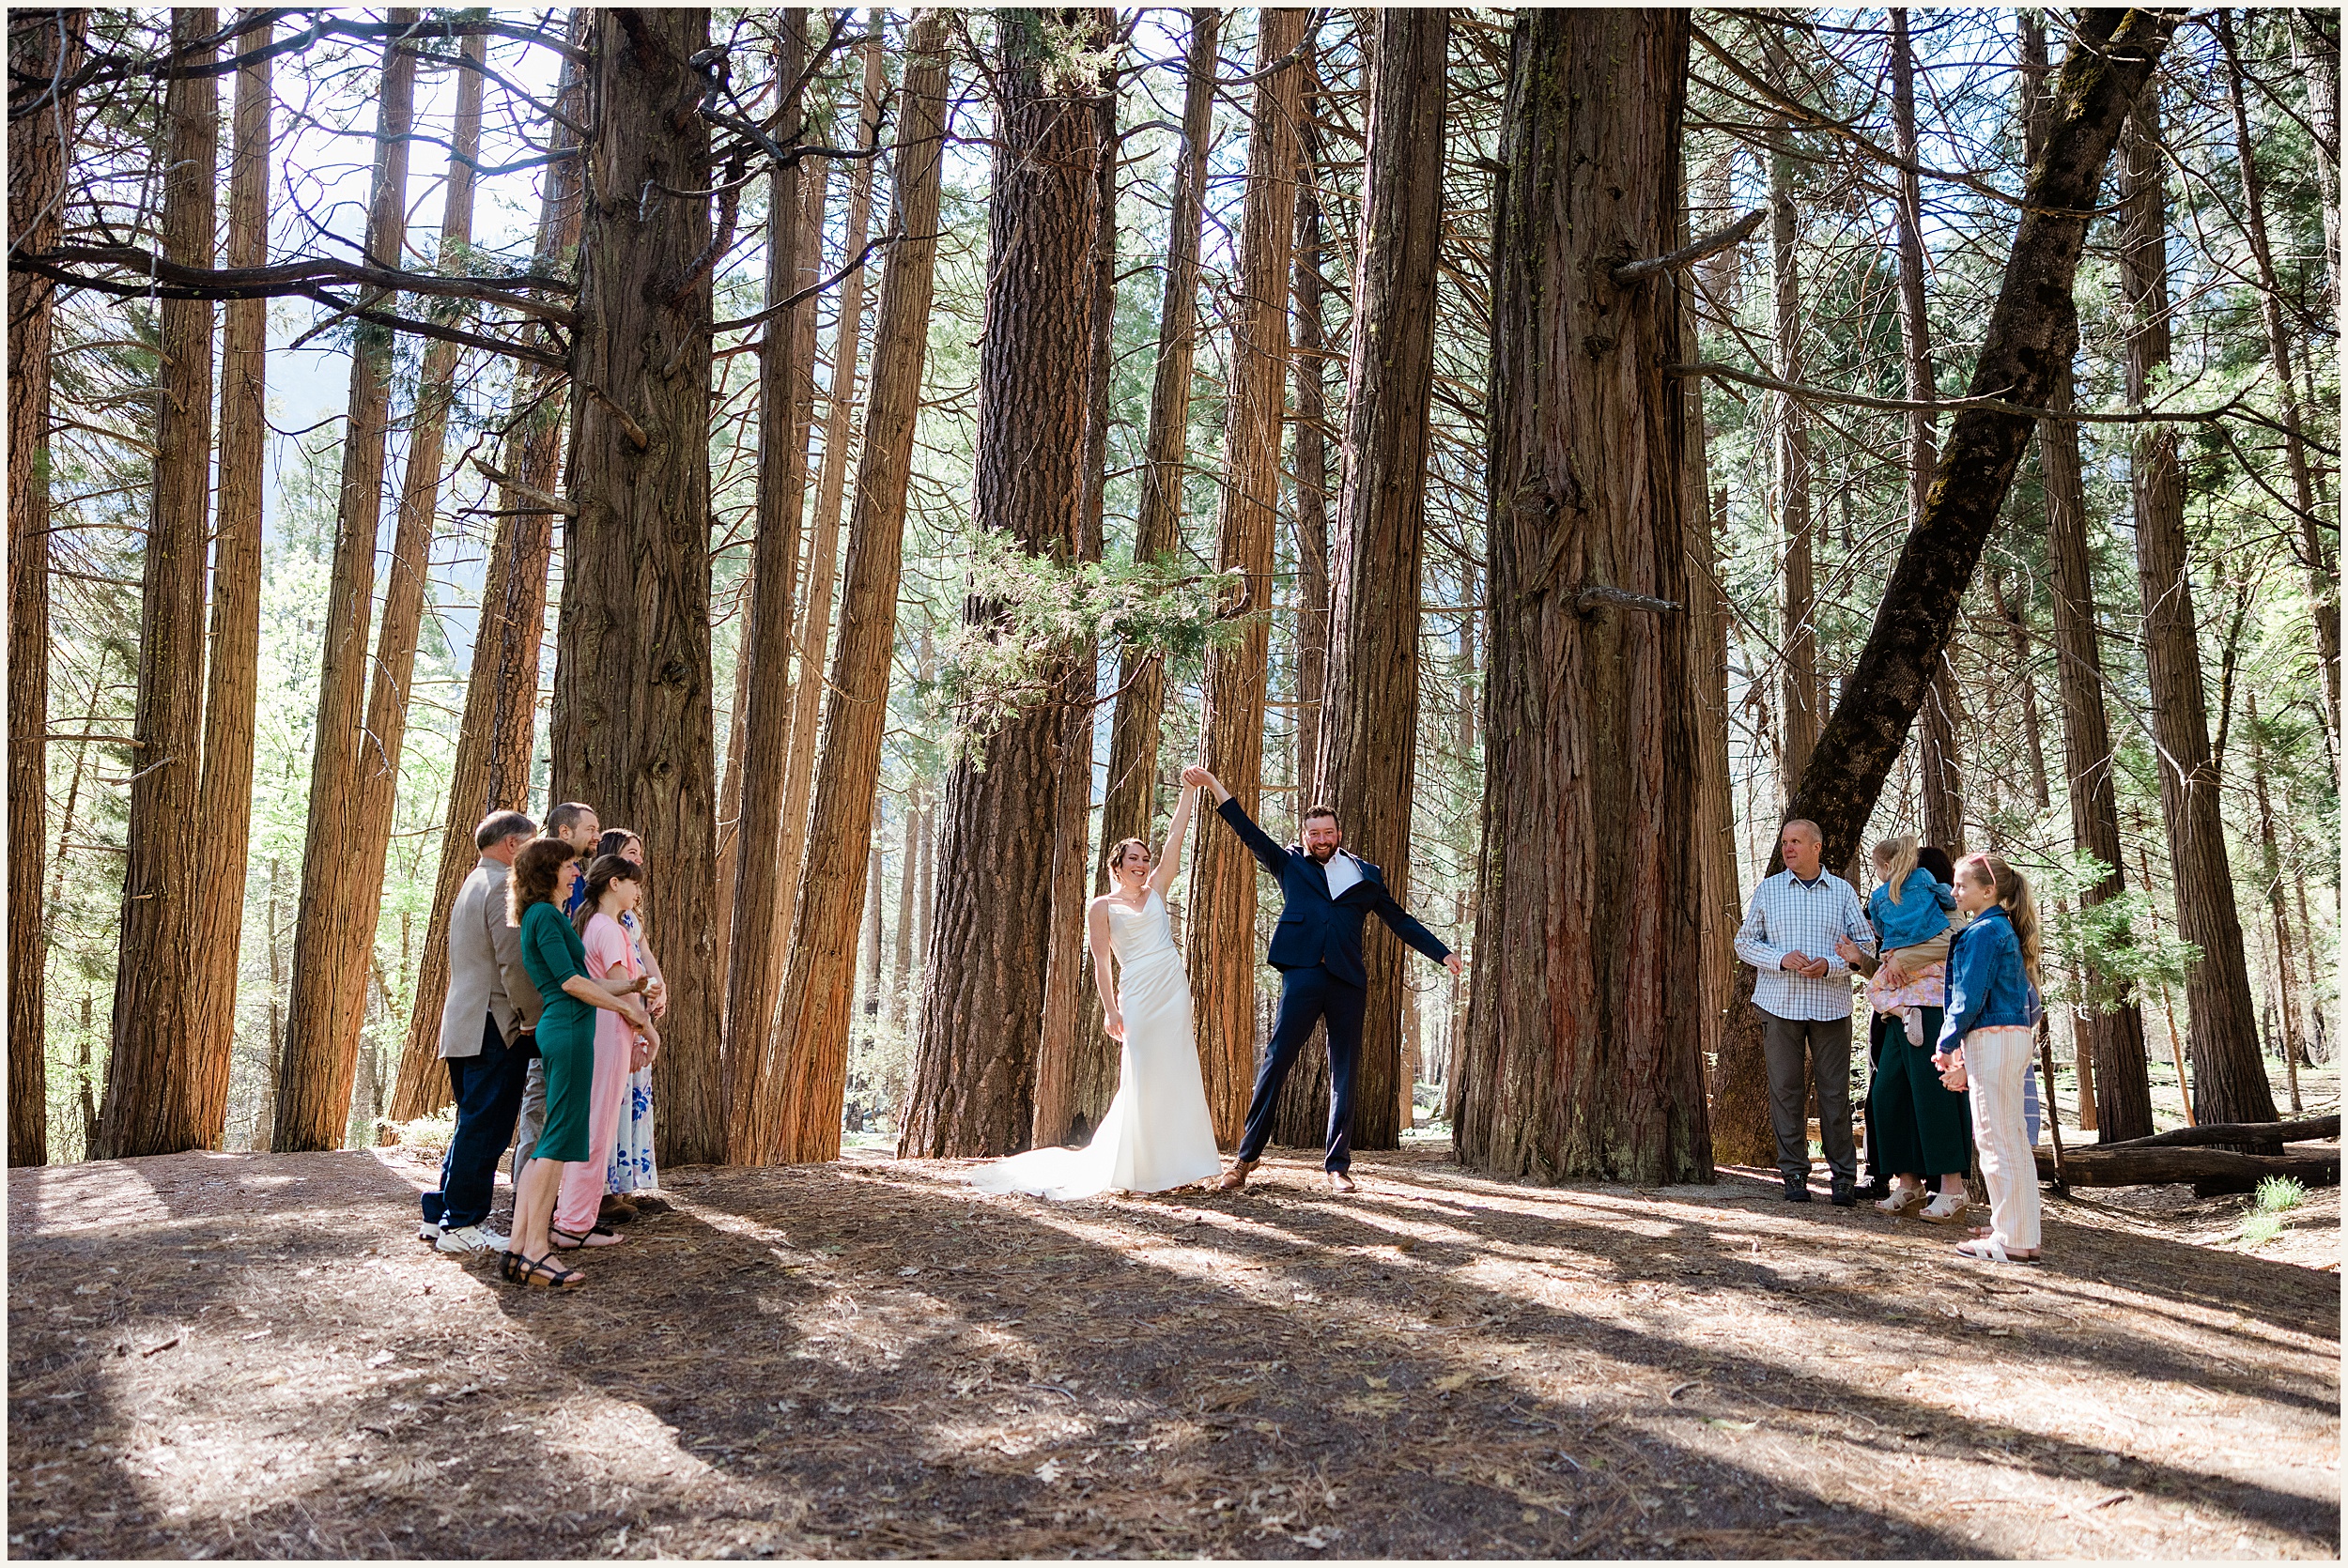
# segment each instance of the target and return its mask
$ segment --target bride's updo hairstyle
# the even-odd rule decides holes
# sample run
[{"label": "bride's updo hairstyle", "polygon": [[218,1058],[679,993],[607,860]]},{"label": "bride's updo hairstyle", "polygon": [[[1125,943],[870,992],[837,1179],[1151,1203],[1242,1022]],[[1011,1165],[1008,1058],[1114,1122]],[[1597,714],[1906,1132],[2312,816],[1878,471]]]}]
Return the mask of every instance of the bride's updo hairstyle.
[{"label": "bride's updo hairstyle", "polygon": [[1109,864],[1112,871],[1122,868],[1129,850],[1139,848],[1146,859],[1151,851],[1146,840],[1136,838],[1127,838],[1118,842],[1112,851]]}]

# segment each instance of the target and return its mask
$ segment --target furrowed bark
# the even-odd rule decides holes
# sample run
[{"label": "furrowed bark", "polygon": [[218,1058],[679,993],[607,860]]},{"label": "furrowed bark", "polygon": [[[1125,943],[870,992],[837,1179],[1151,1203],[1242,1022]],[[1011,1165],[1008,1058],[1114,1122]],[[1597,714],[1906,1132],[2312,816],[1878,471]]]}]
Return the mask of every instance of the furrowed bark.
[{"label": "furrowed bark", "polygon": [[941,152],[948,82],[948,12],[918,11],[908,36],[894,171],[895,231],[909,237],[889,250],[876,308],[870,392],[849,531],[839,643],[831,664],[810,844],[788,946],[777,1049],[785,1071],[781,1141],[767,1158],[785,1163],[836,1159],[839,1154],[857,938],[894,639],[907,493],[934,286]]},{"label": "furrowed bark", "polygon": [[[1236,647],[1211,652],[1206,666],[1204,762],[1252,814],[1259,814],[1274,529],[1276,518],[1289,341],[1288,297],[1303,73],[1282,69],[1255,82],[1239,253],[1240,284],[1233,306],[1230,380],[1217,524],[1216,568],[1242,574],[1244,598],[1226,605],[1227,611],[1245,617]],[[1219,1144],[1234,1147],[1243,1130],[1257,1055],[1256,974],[1261,952],[1255,936],[1259,867],[1236,836],[1211,813],[1201,813],[1185,909],[1186,934],[1205,1091]],[[1310,12],[1267,8],[1259,13],[1258,69],[1286,58],[1301,43]]]},{"label": "furrowed bark", "polygon": [[657,1159],[664,1164],[715,1163],[726,1155],[717,990],[714,983],[714,718],[711,700],[708,428],[713,295],[704,259],[713,235],[707,200],[644,193],[650,186],[696,192],[712,185],[707,122],[676,108],[700,90],[692,58],[710,44],[706,9],[618,9],[595,16],[594,141],[589,144],[579,316],[572,351],[569,486],[577,510],[564,528],[564,573],[554,695],[552,798],[582,800],[641,834],[649,861],[644,922],[659,933],[671,1001],[656,1071]]},{"label": "furrowed bark", "polygon": [[[990,192],[986,333],[980,359],[974,492],[977,528],[1006,535],[1026,554],[1072,561],[1081,534],[1086,377],[1092,346],[1092,245],[1097,213],[1095,84],[1047,80],[1047,26],[1109,31],[1106,12],[1006,10],[996,16],[1003,51],[996,80],[996,147]],[[1043,699],[1011,715],[950,769],[945,791],[945,838],[966,862],[990,868],[988,876],[947,878],[938,886],[912,1095],[900,1144],[901,1157],[1002,1156],[1027,1146],[1033,1129],[1035,1078],[1043,1016],[1058,789],[1059,705]],[[965,602],[965,627],[992,628],[1001,607],[973,595]]]},{"label": "furrowed bark", "polygon": [[[1484,1172],[1550,1181],[1585,1176],[1646,1184],[1711,1179],[1705,1085],[1697,722],[1690,652],[1685,387],[1661,373],[1685,349],[1677,276],[1616,284],[1614,265],[1671,251],[1682,223],[1681,135],[1690,30],[1684,10],[1521,11],[1513,38],[1493,246],[1493,350],[1490,372],[1489,633],[1484,827],[1476,949],[1457,1136],[1462,1161]],[[1590,588],[1625,590],[1669,605],[1656,611],[1590,601]]]},{"label": "furrowed bark", "polygon": [[[13,269],[8,276],[8,1164],[41,1165],[48,1161],[45,1034],[47,750],[50,622],[49,569],[51,363],[56,286],[45,279]],[[54,248],[61,233],[75,101],[71,94],[11,129],[8,179],[10,239],[37,252]],[[8,55],[12,72],[34,79],[69,78],[78,68],[86,23],[85,10],[21,12],[9,21]]]},{"label": "furrowed bark", "polygon": [[[194,957],[199,866],[192,824],[199,799],[214,332],[214,306],[203,301],[161,302],[161,358],[152,501],[143,570],[138,675],[125,876],[107,1081],[92,1157],[103,1159],[168,1153],[202,1146],[194,1073]],[[217,79],[174,79],[166,88],[167,165],[163,175],[163,251],[177,260],[208,268],[214,260],[217,168]],[[215,30],[216,11],[188,7],[170,13],[174,46],[209,58],[198,43]]]}]

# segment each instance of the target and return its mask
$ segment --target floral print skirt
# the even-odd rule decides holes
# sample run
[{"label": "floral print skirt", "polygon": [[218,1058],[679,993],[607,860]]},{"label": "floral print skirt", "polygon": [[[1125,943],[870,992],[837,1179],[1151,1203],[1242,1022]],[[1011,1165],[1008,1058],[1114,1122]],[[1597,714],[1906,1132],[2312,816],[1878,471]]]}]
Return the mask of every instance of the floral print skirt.
[{"label": "floral print skirt", "polygon": [[658,1187],[654,1153],[653,1093],[649,1068],[629,1073],[626,1083],[626,1099],[607,1173],[608,1191],[618,1194]]}]

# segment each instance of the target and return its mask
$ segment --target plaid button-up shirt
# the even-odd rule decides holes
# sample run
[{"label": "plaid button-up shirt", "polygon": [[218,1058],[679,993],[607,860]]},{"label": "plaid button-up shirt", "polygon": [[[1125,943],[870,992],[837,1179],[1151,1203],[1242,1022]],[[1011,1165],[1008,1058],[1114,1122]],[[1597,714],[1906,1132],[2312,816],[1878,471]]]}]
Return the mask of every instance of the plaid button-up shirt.
[{"label": "plaid button-up shirt", "polygon": [[[1777,1017],[1802,1022],[1848,1018],[1853,1005],[1848,967],[1835,952],[1837,940],[1845,936],[1872,951],[1875,937],[1854,889],[1842,878],[1823,869],[1817,882],[1805,884],[1785,869],[1761,882],[1735,943],[1738,958],[1758,970],[1753,997],[1755,1005]],[[1827,976],[1815,978],[1784,970],[1780,961],[1795,950],[1828,962]]]}]

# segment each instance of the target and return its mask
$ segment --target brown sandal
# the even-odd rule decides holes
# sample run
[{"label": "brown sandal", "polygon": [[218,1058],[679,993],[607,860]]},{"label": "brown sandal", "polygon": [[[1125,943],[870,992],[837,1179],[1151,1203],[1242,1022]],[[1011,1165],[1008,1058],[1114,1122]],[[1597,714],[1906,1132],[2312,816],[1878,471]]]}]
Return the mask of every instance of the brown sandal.
[{"label": "brown sandal", "polygon": [[503,1268],[505,1278],[531,1287],[567,1289],[577,1288],[585,1284],[585,1275],[580,1271],[563,1268],[553,1263],[551,1255],[532,1261],[515,1251],[505,1253]]}]

